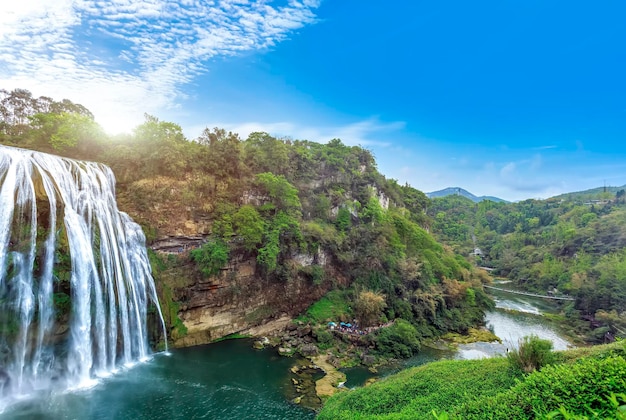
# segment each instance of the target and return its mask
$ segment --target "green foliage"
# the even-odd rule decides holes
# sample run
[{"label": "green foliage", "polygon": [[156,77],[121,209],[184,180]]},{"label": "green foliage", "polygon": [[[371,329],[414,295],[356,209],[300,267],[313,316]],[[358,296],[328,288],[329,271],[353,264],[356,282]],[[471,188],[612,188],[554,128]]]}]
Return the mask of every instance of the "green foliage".
[{"label": "green foliage", "polygon": [[[602,314],[615,310],[620,313],[626,305],[626,272],[624,268],[626,240],[626,211],[620,197],[612,197],[617,190],[610,190],[609,197],[604,197],[602,203],[590,203],[592,196],[568,196],[561,200],[528,200],[517,203],[500,203],[482,202],[476,204],[459,197],[447,197],[433,200],[428,212],[434,218],[433,229],[435,235],[459,252],[466,255],[476,247],[480,248],[479,264],[495,268],[495,274],[512,279],[520,289],[542,294],[553,293],[566,293],[576,298],[575,306],[563,312],[570,329],[592,341],[604,341],[606,330],[589,328],[589,323],[580,321],[581,317],[590,318],[599,311],[602,328],[608,328],[612,335],[625,335],[626,330]],[[434,272],[441,271],[442,266],[430,266]],[[599,189],[597,194],[605,194]]]},{"label": "green foliage", "polygon": [[385,296],[382,294],[367,290],[363,290],[358,295],[354,303],[354,312],[361,326],[371,326],[379,323],[385,307],[386,307]]},{"label": "green foliage", "polygon": [[433,418],[468,419],[511,419],[556,418],[583,419],[620,418],[625,408],[623,394],[626,387],[626,360],[621,356],[614,356],[615,346],[602,346],[588,353],[588,357],[578,358],[576,350],[564,352],[567,356],[561,358],[563,364],[546,366],[541,370],[525,376],[519,369],[513,369],[505,358],[457,361],[439,361],[402,371],[370,386],[347,393],[337,394],[328,400],[319,415],[318,419],[412,419]]},{"label": "green foliage", "polygon": [[330,346],[333,341],[333,335],[325,326],[320,328],[316,328],[313,332],[314,336],[320,347],[320,350],[324,350],[330,347]]},{"label": "green foliage", "polygon": [[232,219],[236,234],[240,236],[243,241],[242,245],[246,250],[250,251],[256,248],[263,240],[263,234],[266,228],[266,224],[256,209],[250,205],[244,205],[233,215]]},{"label": "green foliage", "polygon": [[322,284],[325,278],[325,273],[324,268],[316,264],[312,264],[301,269],[301,272],[308,276],[311,280],[314,285],[318,286]]},{"label": "green foliage", "polygon": [[229,249],[227,244],[220,240],[210,240],[199,248],[192,250],[190,254],[192,259],[197,263],[200,270],[205,276],[210,277],[219,274],[221,269],[228,263]]},{"label": "green foliage", "polygon": [[278,257],[285,247],[281,248],[281,244],[287,245],[286,242],[292,240],[299,243],[302,237],[298,220],[284,211],[279,211],[273,218],[269,225],[269,231],[265,232],[265,237],[263,245],[258,251],[257,261],[270,273],[276,270],[278,263]]},{"label": "green foliage", "polygon": [[626,360],[621,357],[592,358],[582,359],[573,364],[548,366],[526,377],[523,381],[492,399],[477,400],[459,408],[458,413],[467,419],[504,418],[530,419],[547,414],[562,407],[571,413],[580,416],[588,416],[592,418],[611,418],[614,408],[607,397],[612,393],[619,393],[626,389]]},{"label": "green foliage", "polygon": [[[578,415],[567,410],[563,405],[557,410],[555,410],[547,414],[538,416],[538,419],[543,420],[563,419],[566,420],[583,420],[600,419],[601,417],[595,412],[592,417],[584,415]],[[616,394],[612,393],[607,399],[613,408],[614,410],[609,413],[615,420],[626,420],[626,393]]]},{"label": "green foliage", "polygon": [[523,337],[518,344],[518,348],[513,348],[507,353],[507,357],[512,367],[528,373],[538,370],[554,361],[552,350],[552,342],[549,340],[541,339],[536,336],[532,335]]},{"label": "green foliage", "polygon": [[337,218],[336,216],[335,224],[338,230],[345,233],[351,226],[351,214],[349,210],[345,207],[341,207],[338,211]]},{"label": "green foliage", "polygon": [[330,419],[336,420],[361,419],[422,419],[432,418],[433,409],[437,412],[449,411],[451,407],[485,396],[494,396],[502,390],[511,387],[520,376],[509,369],[505,360],[501,358],[464,361],[441,361],[414,368],[410,368],[367,387],[357,389],[347,393],[339,393],[329,399],[317,417],[321,420]]},{"label": "green foliage", "polygon": [[80,144],[84,144],[97,139],[102,139],[104,135],[98,124],[94,122],[92,116],[71,112],[67,112],[55,113],[49,112],[36,114],[29,118],[34,129],[32,134],[33,138],[42,143],[49,142],[50,146],[56,151],[62,151],[68,149],[75,148]]},{"label": "green foliage", "polygon": [[388,327],[380,329],[376,337],[376,352],[381,355],[386,357],[405,358],[409,357],[416,353],[420,349],[419,334],[415,327],[410,323],[403,319],[397,319],[394,324]]},{"label": "green foliage", "polygon": [[297,319],[304,322],[310,322],[314,324],[325,324],[330,321],[347,320],[351,318],[351,313],[345,292],[338,290],[332,290],[323,297],[311,305],[306,311],[304,315]]},{"label": "green foliage", "polygon": [[186,327],[178,315],[178,312],[180,308],[180,303],[174,300],[174,295],[172,290],[167,284],[161,285],[162,292],[159,301],[166,324],[170,327],[169,337],[175,340],[184,337],[188,331]]},{"label": "green foliage", "polygon": [[148,114],[144,114],[145,119],[144,123],[135,128],[135,136],[143,142],[152,143],[153,147],[158,145],[159,143],[176,142],[180,142],[184,140],[184,136],[180,125],[171,122],[161,121],[156,117]]},{"label": "green foliage", "polygon": [[55,315],[57,319],[60,319],[67,315],[69,315],[71,307],[71,301],[70,296],[63,292],[57,292],[53,294],[53,300],[55,311]]},{"label": "green foliage", "polygon": [[263,192],[267,193],[277,212],[283,212],[292,215],[296,215],[300,213],[301,205],[298,195],[298,190],[286,180],[284,176],[275,174],[268,172],[257,174],[256,181]]},{"label": "green foliage", "polygon": [[376,223],[381,223],[385,215],[385,211],[381,206],[376,196],[372,195],[368,200],[366,204],[361,211],[360,215],[367,224],[367,222]]}]

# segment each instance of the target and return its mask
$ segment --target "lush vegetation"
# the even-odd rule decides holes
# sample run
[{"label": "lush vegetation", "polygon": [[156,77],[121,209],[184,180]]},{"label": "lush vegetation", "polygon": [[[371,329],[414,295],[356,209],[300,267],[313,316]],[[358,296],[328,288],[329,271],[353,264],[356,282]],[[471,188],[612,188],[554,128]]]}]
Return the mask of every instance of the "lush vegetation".
[{"label": "lush vegetation", "polygon": [[469,255],[478,247],[478,255],[473,255],[477,264],[494,268],[494,274],[513,281],[513,285],[521,289],[546,294],[566,294],[575,298],[575,302],[562,306],[562,315],[574,332],[593,342],[601,342],[617,336],[626,336],[626,210],[624,189],[600,189],[543,201],[529,200],[517,203],[496,203],[489,201],[474,203],[462,197],[450,196],[433,200],[428,212],[432,217],[432,226],[435,236],[461,254]]},{"label": "lush vegetation", "polygon": [[626,349],[623,343],[616,343],[585,350],[583,358],[576,350],[555,353],[551,364],[526,375],[505,357],[467,361],[441,361],[406,370],[364,388],[338,394],[329,399],[319,415],[318,419],[424,419],[428,418],[451,419],[494,419],[509,418],[522,419],[545,418],[617,418],[617,412],[626,409],[622,394],[626,391]]},{"label": "lush vegetation", "polygon": [[[449,331],[463,332],[482,322],[484,310],[493,304],[482,289],[483,277],[464,259],[438,243],[427,231],[429,221],[425,213],[429,200],[421,191],[385,178],[377,170],[373,155],[365,148],[344,145],[338,138],[323,144],[303,140],[281,139],[257,131],[245,139],[221,129],[205,130],[197,139],[186,139],[180,126],[149,115],[131,134],[111,137],[99,130],[88,110],[67,100],[57,102],[45,97],[35,98],[26,90],[0,91],[0,143],[60,154],[68,157],[100,161],[110,165],[117,178],[118,205],[143,226],[149,242],[166,235],[203,235],[203,246],[173,258],[162,255],[153,255],[154,272],[168,323],[175,337],[186,333],[177,313],[190,299],[189,285],[223,277],[230,261],[254,261],[254,275],[266,289],[273,283],[302,282],[311,292],[301,304],[288,307],[301,310],[331,290],[339,289],[344,310],[329,320],[313,309],[308,312],[320,323],[358,318],[359,325],[374,325],[393,320],[403,320],[382,334],[378,351],[408,356],[418,347],[417,341]],[[268,306],[255,313],[255,323],[280,314],[283,308]],[[221,293],[243,300],[247,291],[239,290],[234,282],[227,282]],[[396,339],[403,345],[397,349],[391,343]]]},{"label": "lush vegetation", "polygon": [[518,347],[510,350],[507,354],[510,364],[515,368],[524,372],[529,373],[539,369],[553,362],[553,356],[551,351],[553,346],[550,340],[541,339],[536,336],[526,336],[518,343]]}]

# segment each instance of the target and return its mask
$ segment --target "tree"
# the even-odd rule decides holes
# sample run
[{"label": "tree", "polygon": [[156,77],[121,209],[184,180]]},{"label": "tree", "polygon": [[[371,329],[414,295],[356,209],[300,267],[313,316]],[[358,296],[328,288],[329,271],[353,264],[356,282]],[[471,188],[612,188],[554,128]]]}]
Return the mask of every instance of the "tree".
[{"label": "tree", "polygon": [[360,292],[354,303],[354,311],[361,325],[367,327],[378,323],[382,315],[384,309],[386,306],[385,297],[382,293],[366,290]]},{"label": "tree", "polygon": [[250,205],[244,205],[233,215],[232,220],[235,228],[235,232],[243,239],[243,248],[249,251],[254,249],[262,242],[264,233],[266,228],[266,224],[256,209]]},{"label": "tree", "polygon": [[97,142],[104,137],[101,127],[89,116],[79,113],[74,113],[62,112],[60,113],[39,113],[29,118],[33,127],[32,140],[41,146],[48,144],[56,151],[60,151],[75,148],[85,143]]},{"label": "tree", "polygon": [[298,190],[286,180],[284,176],[275,174],[268,172],[257,174],[256,178],[257,184],[269,196],[276,211],[283,211],[286,213],[293,215],[300,215],[301,207],[301,203],[298,194]]},{"label": "tree", "polygon": [[185,140],[184,134],[180,125],[171,122],[161,121],[156,117],[149,114],[144,114],[145,122],[134,129],[134,134],[136,139],[141,142],[148,143],[149,147],[153,148],[161,143],[170,143],[181,142]]},{"label": "tree", "polygon": [[252,132],[244,144],[244,157],[247,164],[255,172],[271,172],[283,175],[287,173],[289,166],[289,158],[288,147],[284,141],[275,138],[264,132]]},{"label": "tree", "polygon": [[201,271],[205,276],[210,277],[218,274],[222,268],[228,263],[229,252],[228,245],[224,242],[220,240],[211,240],[199,248],[192,250],[190,254],[192,259],[197,263]]},{"label": "tree", "polygon": [[272,272],[276,270],[280,253],[288,250],[288,242],[294,240],[299,242],[302,238],[299,224],[297,220],[283,211],[279,211],[273,218],[265,235],[263,247],[258,250],[257,261],[266,268],[267,272]]}]

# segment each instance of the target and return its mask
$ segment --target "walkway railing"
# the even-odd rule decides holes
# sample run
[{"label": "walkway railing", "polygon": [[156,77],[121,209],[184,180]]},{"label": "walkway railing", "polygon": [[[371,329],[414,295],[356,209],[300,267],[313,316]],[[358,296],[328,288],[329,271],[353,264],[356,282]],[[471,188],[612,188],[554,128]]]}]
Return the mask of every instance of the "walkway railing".
[{"label": "walkway railing", "polygon": [[515,294],[528,296],[548,299],[559,300],[571,301],[575,301],[575,299],[570,297],[551,296],[547,295],[542,295],[533,293],[517,291],[491,286],[483,285],[484,288],[486,288]]}]

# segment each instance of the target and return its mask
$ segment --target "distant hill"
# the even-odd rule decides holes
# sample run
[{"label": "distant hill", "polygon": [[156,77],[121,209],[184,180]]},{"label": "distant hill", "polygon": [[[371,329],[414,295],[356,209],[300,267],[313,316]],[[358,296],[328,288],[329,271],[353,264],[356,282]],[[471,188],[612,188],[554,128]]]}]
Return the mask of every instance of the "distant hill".
[{"label": "distant hill", "polygon": [[459,187],[449,187],[444,189],[432,192],[426,194],[429,198],[433,198],[444,197],[450,195],[459,195],[467,198],[475,202],[479,202],[481,201],[488,200],[496,202],[509,202],[500,198],[491,196],[476,196],[464,189]]},{"label": "distant hill", "polygon": [[617,187],[611,186],[602,187],[598,187],[582,191],[565,193],[552,197],[551,199],[563,200],[568,201],[584,201],[598,199],[610,199],[614,198],[616,193],[621,190],[626,190],[626,185]]}]

